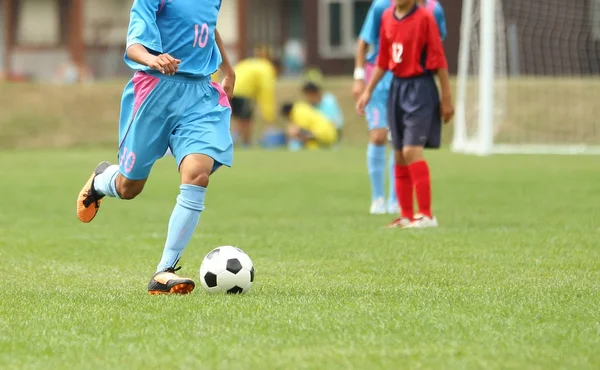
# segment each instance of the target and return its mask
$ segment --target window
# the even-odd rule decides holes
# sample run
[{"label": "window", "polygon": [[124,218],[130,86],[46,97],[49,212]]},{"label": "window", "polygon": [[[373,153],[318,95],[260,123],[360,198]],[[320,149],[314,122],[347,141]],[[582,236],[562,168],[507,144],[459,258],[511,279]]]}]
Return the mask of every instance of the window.
[{"label": "window", "polygon": [[288,18],[287,27],[288,27],[287,32],[288,39],[303,39],[304,37],[303,6],[302,0],[286,0],[288,5],[287,20]]},{"label": "window", "polygon": [[342,36],[344,24],[342,22],[342,4],[335,2],[328,4],[329,22],[329,38],[328,42],[331,47],[338,48],[342,46]]},{"label": "window", "polygon": [[353,35],[355,38],[358,38],[363,24],[369,9],[371,5],[371,1],[353,1],[353,29],[354,30]]},{"label": "window", "polygon": [[591,10],[591,14],[592,30],[593,36],[595,40],[600,40],[600,0],[593,0],[590,2]]},{"label": "window", "polygon": [[352,56],[355,50],[355,45],[363,23],[372,2],[371,0],[319,0],[319,52],[322,58],[340,58]]}]

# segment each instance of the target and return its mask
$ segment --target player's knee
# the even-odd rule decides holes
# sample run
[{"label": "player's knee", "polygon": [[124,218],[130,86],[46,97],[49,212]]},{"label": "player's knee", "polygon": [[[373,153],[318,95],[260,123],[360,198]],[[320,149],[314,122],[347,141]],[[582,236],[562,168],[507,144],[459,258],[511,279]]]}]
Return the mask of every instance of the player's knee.
[{"label": "player's knee", "polygon": [[370,143],[371,143],[378,146],[382,146],[386,144],[387,136],[387,130],[383,129],[378,129],[370,131]]},{"label": "player's knee", "polygon": [[143,190],[145,184],[145,180],[130,180],[123,177],[119,176],[116,183],[117,191],[121,199],[127,200],[131,200],[138,196]]},{"label": "player's knee", "polygon": [[394,153],[395,160],[395,164],[399,165],[400,166],[406,166],[407,164],[405,160],[405,158],[402,151],[400,150],[395,150]]},{"label": "player's knee", "polygon": [[423,160],[423,147],[408,146],[404,147],[402,151],[402,155],[406,163],[409,164]]},{"label": "player's knee", "polygon": [[181,180],[182,184],[189,184],[203,187],[207,187],[209,182],[209,177],[215,165],[215,161],[209,156],[201,154],[193,154],[185,157],[180,166]]},{"label": "player's knee", "polygon": [[125,186],[117,190],[121,198],[122,199],[127,200],[131,200],[138,196],[142,191],[143,189],[142,187],[132,186]]},{"label": "player's knee", "polygon": [[194,185],[203,187],[207,188],[209,183],[210,171],[198,170],[189,172],[183,175],[182,183]]}]

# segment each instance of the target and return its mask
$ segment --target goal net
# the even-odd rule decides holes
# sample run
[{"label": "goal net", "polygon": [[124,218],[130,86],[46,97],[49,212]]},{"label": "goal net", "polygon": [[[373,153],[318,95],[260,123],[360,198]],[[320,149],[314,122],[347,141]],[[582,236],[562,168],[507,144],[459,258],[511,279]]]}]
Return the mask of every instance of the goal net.
[{"label": "goal net", "polygon": [[475,154],[510,153],[557,154],[600,153],[600,0],[463,0],[459,65],[457,82],[455,131],[452,146],[454,151]]}]

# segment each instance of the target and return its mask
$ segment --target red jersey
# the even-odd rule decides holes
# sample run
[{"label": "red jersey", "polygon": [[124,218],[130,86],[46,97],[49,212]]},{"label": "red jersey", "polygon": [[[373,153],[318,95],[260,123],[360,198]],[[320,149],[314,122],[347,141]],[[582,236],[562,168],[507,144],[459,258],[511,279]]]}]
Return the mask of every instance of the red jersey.
[{"label": "red jersey", "polygon": [[394,7],[388,9],[383,13],[380,31],[380,50],[377,60],[377,66],[385,70],[391,70],[394,75],[399,78],[409,78],[423,75],[430,71],[447,68],[447,62],[438,26],[433,15],[424,8],[418,6],[401,19],[396,18]]}]

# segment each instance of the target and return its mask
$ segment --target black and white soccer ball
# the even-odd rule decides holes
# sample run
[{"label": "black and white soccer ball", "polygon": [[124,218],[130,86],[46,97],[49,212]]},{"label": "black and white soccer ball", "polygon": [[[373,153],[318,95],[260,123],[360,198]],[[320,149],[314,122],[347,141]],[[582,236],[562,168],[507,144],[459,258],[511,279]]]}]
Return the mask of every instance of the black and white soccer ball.
[{"label": "black and white soccer ball", "polygon": [[200,267],[200,279],[203,289],[210,293],[246,294],[251,288],[254,280],[255,272],[252,261],[248,255],[239,248],[231,246],[221,246],[213,250],[206,255]]}]

